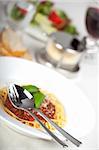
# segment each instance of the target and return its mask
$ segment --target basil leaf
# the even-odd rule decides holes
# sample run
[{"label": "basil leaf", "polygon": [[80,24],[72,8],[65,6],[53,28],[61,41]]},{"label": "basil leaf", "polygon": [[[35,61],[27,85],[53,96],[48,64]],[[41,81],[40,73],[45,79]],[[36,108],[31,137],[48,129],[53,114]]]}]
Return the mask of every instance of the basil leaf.
[{"label": "basil leaf", "polygon": [[33,85],[27,85],[22,87],[24,88],[22,89],[25,89],[29,92],[33,94],[34,92],[38,92],[39,90],[39,88]]},{"label": "basil leaf", "polygon": [[39,108],[43,101],[45,97],[45,95],[39,91],[40,92],[37,92],[33,94],[34,98],[34,104],[36,108]]}]

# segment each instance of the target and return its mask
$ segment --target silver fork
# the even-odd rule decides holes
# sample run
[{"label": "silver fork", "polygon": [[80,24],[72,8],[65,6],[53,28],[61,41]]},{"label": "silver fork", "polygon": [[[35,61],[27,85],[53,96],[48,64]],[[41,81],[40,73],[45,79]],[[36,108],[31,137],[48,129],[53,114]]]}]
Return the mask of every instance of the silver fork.
[{"label": "silver fork", "polygon": [[[68,147],[68,145],[59,138],[45,126],[40,120],[34,113],[30,111],[31,109],[31,104],[33,104],[33,99],[30,100],[30,102],[29,104],[28,102],[29,100],[28,98],[24,99],[23,103],[20,101],[18,93],[14,85],[12,85],[8,87],[8,96],[10,101],[15,108],[23,110],[27,112],[38,122],[49,135],[57,142],[64,147]],[[26,107],[26,103],[28,103],[28,105]]]},{"label": "silver fork", "polygon": [[39,112],[44,119],[46,120],[60,132],[65,138],[69,140],[74,144],[79,147],[81,143],[80,141],[76,139],[60,127],[45,115],[38,109],[35,109],[34,106],[33,96],[26,90],[22,91],[24,90],[21,91],[22,88],[19,86],[21,93],[23,92],[26,96],[27,97],[29,98],[20,101],[19,95],[15,86],[16,85],[11,85],[9,88],[9,92],[8,90],[10,97],[9,97],[11,100],[11,96],[12,92],[15,98],[14,102],[12,98],[12,101],[16,107],[16,104],[18,108],[19,103],[21,103],[20,106],[22,108],[26,108],[24,109],[31,108],[37,112]]}]

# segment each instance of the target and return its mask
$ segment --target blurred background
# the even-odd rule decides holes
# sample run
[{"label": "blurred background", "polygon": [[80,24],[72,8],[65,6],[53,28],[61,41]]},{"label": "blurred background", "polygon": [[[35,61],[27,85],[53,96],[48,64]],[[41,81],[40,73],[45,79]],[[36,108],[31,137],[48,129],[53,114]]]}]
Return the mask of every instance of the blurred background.
[{"label": "blurred background", "polygon": [[97,63],[97,59],[99,44],[99,10],[98,5],[99,7],[99,2],[95,0],[81,0],[80,2],[77,0],[72,0],[70,1],[66,0],[60,1],[62,0],[26,0],[22,1],[16,0],[10,1],[0,1],[0,29],[1,33],[0,39],[1,37],[0,48],[0,55],[7,56],[22,57],[27,59],[36,61],[42,64],[55,69],[63,73],[67,72],[72,73],[77,73],[81,67],[80,67],[82,62],[90,64],[94,64]]}]

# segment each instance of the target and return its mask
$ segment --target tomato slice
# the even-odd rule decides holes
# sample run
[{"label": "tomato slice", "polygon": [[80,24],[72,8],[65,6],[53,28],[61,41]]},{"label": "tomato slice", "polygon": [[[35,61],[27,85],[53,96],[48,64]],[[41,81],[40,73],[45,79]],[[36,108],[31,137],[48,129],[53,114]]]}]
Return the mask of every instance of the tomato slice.
[{"label": "tomato slice", "polygon": [[49,14],[48,19],[54,23],[54,24],[58,24],[62,23],[64,19],[63,19],[54,11],[53,11]]}]

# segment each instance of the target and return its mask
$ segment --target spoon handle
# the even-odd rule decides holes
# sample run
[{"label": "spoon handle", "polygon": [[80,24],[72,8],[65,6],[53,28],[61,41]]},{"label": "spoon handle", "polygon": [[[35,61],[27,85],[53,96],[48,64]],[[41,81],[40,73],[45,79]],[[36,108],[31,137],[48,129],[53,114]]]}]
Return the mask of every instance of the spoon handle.
[{"label": "spoon handle", "polygon": [[60,127],[50,119],[45,115],[44,116],[44,112],[43,114],[39,109],[33,109],[36,111],[40,113],[42,117],[46,120],[52,125],[65,137],[74,144],[79,147],[81,143],[81,142],[72,136]]},{"label": "spoon handle", "polygon": [[41,122],[35,114],[30,111],[26,111],[40,124],[51,137],[60,144],[64,147],[69,147],[67,145],[54,134]]}]

